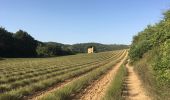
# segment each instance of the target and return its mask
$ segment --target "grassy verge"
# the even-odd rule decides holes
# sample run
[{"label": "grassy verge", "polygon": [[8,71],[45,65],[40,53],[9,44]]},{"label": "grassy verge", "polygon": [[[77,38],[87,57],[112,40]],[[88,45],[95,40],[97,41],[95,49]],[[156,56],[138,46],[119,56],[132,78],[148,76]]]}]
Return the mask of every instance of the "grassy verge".
[{"label": "grassy verge", "polygon": [[133,64],[135,72],[137,72],[138,75],[142,82],[143,86],[146,90],[147,94],[151,97],[152,97],[153,100],[169,100],[170,96],[169,94],[170,90],[170,87],[161,85],[159,84],[159,80],[156,79],[156,73],[153,69],[153,59],[154,55],[153,57],[154,54],[153,54],[149,52],[150,53],[146,53],[143,57],[143,58]]},{"label": "grassy verge", "polygon": [[106,92],[104,98],[103,96],[103,100],[122,100],[122,96],[121,95],[123,87],[123,83],[124,79],[125,76],[127,71],[126,70],[125,64],[122,64],[118,71],[116,75],[113,79],[110,86],[108,88]]},{"label": "grassy verge", "polygon": [[77,93],[78,92],[83,88],[87,86],[89,84],[94,80],[98,78],[103,74],[113,67],[113,65],[120,61],[121,58],[122,60],[122,57],[118,59],[114,61],[113,61],[110,63],[106,65],[105,65],[102,67],[87,74],[87,75],[76,80],[64,87],[58,90],[53,92],[53,93],[48,94],[50,95],[46,95],[42,98],[40,99],[43,100],[68,100],[71,94]]}]

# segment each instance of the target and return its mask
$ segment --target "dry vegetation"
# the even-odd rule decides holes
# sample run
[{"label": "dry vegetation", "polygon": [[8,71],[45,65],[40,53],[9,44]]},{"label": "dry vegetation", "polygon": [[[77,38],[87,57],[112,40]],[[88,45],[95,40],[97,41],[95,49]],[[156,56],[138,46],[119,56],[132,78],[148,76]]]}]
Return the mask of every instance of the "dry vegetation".
[{"label": "dry vegetation", "polygon": [[[122,54],[126,55],[124,54],[125,50],[119,50],[121,51],[106,52],[93,54],[87,55],[89,54],[82,54],[70,56],[61,57],[49,58],[28,58],[8,59],[0,61],[0,95],[0,100],[10,100],[31,99],[37,99],[40,95],[41,99],[46,99],[44,100],[50,99],[50,100],[55,98],[64,99],[68,97],[71,97],[71,95],[78,92],[83,88],[85,87],[94,80],[97,79],[107,71],[111,69],[114,65],[115,64],[123,58]],[[49,94],[47,90],[53,90],[57,85],[68,81],[69,79],[70,83],[66,85],[63,86],[63,87],[56,91],[55,90]]]}]

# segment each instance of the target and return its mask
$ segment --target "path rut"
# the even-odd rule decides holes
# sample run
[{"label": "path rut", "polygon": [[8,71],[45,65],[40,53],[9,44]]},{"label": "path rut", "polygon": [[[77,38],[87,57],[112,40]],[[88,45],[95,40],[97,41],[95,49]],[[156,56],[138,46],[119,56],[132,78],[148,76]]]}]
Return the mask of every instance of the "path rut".
[{"label": "path rut", "polygon": [[126,56],[118,63],[106,74],[100,78],[101,79],[95,81],[89,86],[80,93],[77,98],[76,96],[74,100],[98,100],[102,99],[108,87],[111,83],[113,78],[116,74],[119,68],[126,59],[127,55],[127,54],[126,52]]},{"label": "path rut", "polygon": [[124,85],[123,96],[125,99],[126,100],[150,100],[152,99],[148,96],[147,95],[143,87],[142,88],[142,84],[137,74],[134,72],[133,67],[128,64],[126,64],[126,69],[127,67],[128,74],[125,79]]}]

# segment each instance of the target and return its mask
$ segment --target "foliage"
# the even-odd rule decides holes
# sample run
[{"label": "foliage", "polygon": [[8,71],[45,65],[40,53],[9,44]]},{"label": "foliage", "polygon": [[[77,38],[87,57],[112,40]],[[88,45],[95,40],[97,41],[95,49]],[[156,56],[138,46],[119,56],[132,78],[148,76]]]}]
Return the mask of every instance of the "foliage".
[{"label": "foliage", "polygon": [[36,56],[36,49],[37,43],[28,33],[21,30],[20,30],[14,34],[15,33],[11,33],[5,30],[4,28],[0,28],[0,56],[3,57],[32,57]]},{"label": "foliage", "polygon": [[[34,57],[38,54],[36,52],[37,42],[38,41],[34,40],[35,39],[26,32],[21,30],[20,30],[18,31],[14,34],[13,35],[13,36],[16,40],[17,41],[13,43],[15,43],[14,46],[16,47],[18,56],[23,57]],[[21,56],[20,54],[21,52]]]},{"label": "foliage", "polygon": [[[161,87],[163,88],[165,87],[170,89],[170,84],[169,86],[170,80],[170,41],[170,10],[169,10],[164,13],[164,17],[160,22],[155,24],[156,25],[149,26],[143,31],[138,33],[138,35],[133,38],[133,42],[130,49],[129,54],[130,58],[133,63],[139,63],[142,59],[140,58],[144,57],[147,58],[143,55],[150,53],[151,56],[152,54],[152,59],[150,59],[146,62],[147,64],[147,66],[152,66],[152,67],[148,69],[154,70],[153,71],[154,74],[152,74],[156,81],[157,87]],[[167,94],[164,92],[168,92],[169,91],[166,89],[167,91],[162,92],[158,95],[160,95]]]},{"label": "foliage", "polygon": [[158,53],[156,60],[155,58],[154,69],[158,74],[156,75],[158,80],[161,81],[161,85],[165,85],[166,83],[170,83],[170,61],[169,63],[170,59],[170,40],[168,40],[160,46],[159,55]]},{"label": "foliage", "polygon": [[87,48],[93,46],[94,47],[94,51],[97,52],[101,52],[108,51],[117,50],[126,49],[130,47],[127,45],[119,45],[117,44],[109,45],[97,43],[81,43],[79,44],[74,44],[71,46],[72,50],[73,51],[79,53],[87,53]]},{"label": "foliage", "polygon": [[8,31],[1,27],[0,30],[0,57],[38,57],[36,56],[41,57],[58,56],[74,54],[71,50],[64,45],[57,43],[53,43],[51,42],[47,43],[43,43],[36,40],[30,35],[26,32],[22,30],[20,30],[15,33],[8,32]]},{"label": "foliage", "polygon": [[8,31],[1,27],[0,28],[0,57],[47,57],[56,56],[71,55],[77,53],[86,53],[89,46],[93,46],[95,52],[100,52],[116,50],[122,49],[126,49],[129,47],[126,45],[107,45],[96,43],[88,43],[76,44],[70,45],[53,42],[43,42],[35,40],[33,37],[26,32],[22,30],[20,30],[15,33],[8,32]]},{"label": "foliage", "polygon": [[60,48],[62,47],[56,44],[44,43],[40,43],[37,48],[37,52],[38,56],[43,57],[57,56],[68,55],[74,54],[74,52],[73,52],[68,48]]},{"label": "foliage", "polygon": [[152,46],[151,45],[149,41],[145,40],[144,40],[140,42],[136,45],[132,45],[131,48],[129,55],[129,57],[130,57],[132,61],[138,60],[138,59],[142,58],[143,54],[147,52],[147,51],[151,49]]}]

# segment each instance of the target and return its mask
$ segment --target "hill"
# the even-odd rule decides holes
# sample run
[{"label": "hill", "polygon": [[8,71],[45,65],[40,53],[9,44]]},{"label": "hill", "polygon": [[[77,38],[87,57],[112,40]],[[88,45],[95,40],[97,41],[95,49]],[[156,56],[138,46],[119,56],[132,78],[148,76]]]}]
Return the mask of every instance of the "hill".
[{"label": "hill", "polygon": [[87,52],[87,48],[91,46],[93,46],[95,48],[95,52],[99,52],[110,51],[117,50],[126,49],[130,47],[128,45],[116,44],[109,44],[111,45],[96,43],[81,43],[79,44],[75,44],[71,45],[71,49],[76,52],[81,53],[86,53]]},{"label": "hill", "polygon": [[69,45],[70,44],[65,44],[54,42],[42,42],[35,39],[29,34],[26,31],[20,30],[15,33],[10,32],[5,29],[5,28],[0,27],[0,57],[46,57],[57,56],[70,55],[78,53],[86,53],[89,46],[94,46],[95,50],[95,52],[111,51],[113,50],[126,49],[130,47],[127,45],[109,45],[97,43],[85,43]]},{"label": "hill", "polygon": [[[87,53],[87,51],[88,47],[89,47],[93,46],[94,48],[95,53],[100,52],[110,51],[117,50],[126,49],[130,47],[127,45],[111,44],[110,45],[97,43],[84,43],[69,45],[70,44],[65,44],[54,42],[39,42],[38,49],[37,47],[37,52],[39,56],[49,56],[64,55],[68,55],[80,53]],[[48,50],[47,49],[45,50],[44,48],[51,48],[49,47],[53,47],[53,51],[52,49]],[[50,52],[47,52],[48,51]]]}]

